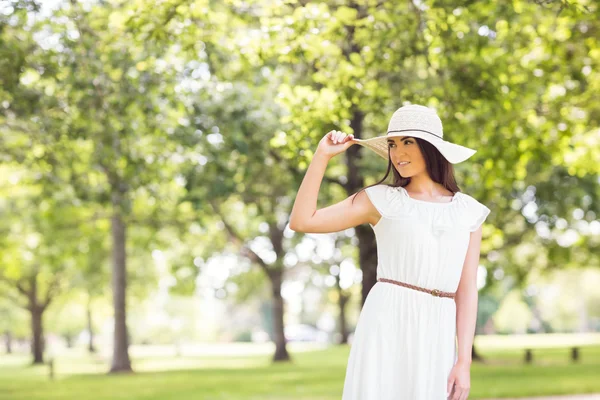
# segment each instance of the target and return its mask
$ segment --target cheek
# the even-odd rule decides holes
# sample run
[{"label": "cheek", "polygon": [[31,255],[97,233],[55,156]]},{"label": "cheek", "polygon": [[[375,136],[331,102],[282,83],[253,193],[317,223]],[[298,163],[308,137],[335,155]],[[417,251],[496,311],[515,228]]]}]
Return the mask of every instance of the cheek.
[{"label": "cheek", "polygon": [[424,163],[424,158],[420,150],[416,145],[415,147],[411,149],[410,153],[411,159],[412,159],[416,162],[420,163]]}]

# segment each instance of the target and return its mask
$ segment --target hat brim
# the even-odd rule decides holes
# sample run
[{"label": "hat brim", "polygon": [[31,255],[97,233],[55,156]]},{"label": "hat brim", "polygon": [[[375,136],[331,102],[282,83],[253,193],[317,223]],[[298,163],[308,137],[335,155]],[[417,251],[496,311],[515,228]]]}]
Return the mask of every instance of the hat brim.
[{"label": "hat brim", "polygon": [[462,162],[466,160],[476,153],[476,150],[440,139],[432,138],[429,134],[418,131],[403,132],[403,135],[385,135],[368,139],[353,139],[356,143],[373,151],[386,160],[388,160],[388,147],[387,140],[391,137],[408,136],[417,137],[430,143],[437,148],[440,152],[450,163],[454,164]]}]

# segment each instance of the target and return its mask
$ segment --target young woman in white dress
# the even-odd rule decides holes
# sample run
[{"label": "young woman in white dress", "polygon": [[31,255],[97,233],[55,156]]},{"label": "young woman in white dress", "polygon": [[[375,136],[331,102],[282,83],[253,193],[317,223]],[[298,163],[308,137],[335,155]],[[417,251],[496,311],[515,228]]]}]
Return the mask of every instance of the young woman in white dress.
[{"label": "young woman in white dress", "polygon": [[[290,229],[298,232],[323,233],[340,231],[366,223],[370,224],[376,234],[378,259],[377,273],[378,281],[369,293],[359,317],[350,353],[343,392],[343,400],[439,400],[443,399],[466,400],[470,390],[470,370],[477,309],[476,273],[479,262],[482,224],[491,210],[472,197],[460,191],[455,181],[451,164],[462,162],[474,154],[475,150],[443,140],[442,123],[434,110],[420,105],[408,105],[396,110],[390,121],[387,134],[372,139],[360,140],[338,131],[330,131],[321,140],[299,189],[290,218]],[[387,174],[381,181],[358,192],[339,203],[317,210],[317,196],[329,160],[354,144],[362,145],[388,161]],[[394,181],[391,185],[381,184],[392,170]]]}]

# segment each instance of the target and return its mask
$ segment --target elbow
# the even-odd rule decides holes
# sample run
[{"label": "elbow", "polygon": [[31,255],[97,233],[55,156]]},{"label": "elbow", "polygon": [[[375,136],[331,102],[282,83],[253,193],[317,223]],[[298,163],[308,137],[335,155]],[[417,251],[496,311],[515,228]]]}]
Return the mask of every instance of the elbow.
[{"label": "elbow", "polygon": [[303,229],[300,224],[296,221],[290,221],[289,225],[289,229],[290,229],[295,232],[299,233],[303,233]]},{"label": "elbow", "polygon": [[468,287],[463,287],[456,291],[456,294],[454,299],[457,304],[462,303],[463,298],[466,302],[470,303],[474,302],[476,305],[478,298],[478,290],[476,285],[472,285]]},{"label": "elbow", "polygon": [[312,230],[314,227],[312,217],[295,217],[291,216],[289,222],[289,228],[295,232],[302,233],[313,233]]}]

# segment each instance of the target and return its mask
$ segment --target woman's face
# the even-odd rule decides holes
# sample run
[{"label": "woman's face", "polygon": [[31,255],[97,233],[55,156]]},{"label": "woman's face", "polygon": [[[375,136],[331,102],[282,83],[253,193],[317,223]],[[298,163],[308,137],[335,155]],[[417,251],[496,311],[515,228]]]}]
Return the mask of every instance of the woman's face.
[{"label": "woman's face", "polygon": [[426,170],[426,163],[419,146],[415,138],[407,136],[397,137],[387,139],[390,154],[390,158],[394,166],[401,176],[405,178],[416,175]]}]

